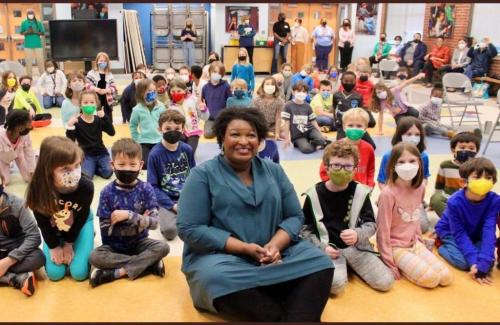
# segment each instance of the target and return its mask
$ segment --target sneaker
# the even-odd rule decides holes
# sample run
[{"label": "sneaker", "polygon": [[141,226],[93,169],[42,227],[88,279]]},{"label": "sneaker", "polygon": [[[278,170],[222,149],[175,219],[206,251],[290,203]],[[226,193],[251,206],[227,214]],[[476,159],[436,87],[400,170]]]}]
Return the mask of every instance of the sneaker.
[{"label": "sneaker", "polygon": [[111,282],[115,280],[115,270],[107,269],[102,269],[94,268],[94,269],[91,273],[89,281],[92,287],[96,287],[102,284]]},{"label": "sneaker", "polygon": [[165,267],[162,259],[161,258],[158,262],[154,263],[148,267],[149,272],[152,274],[162,277],[164,277],[165,273]]},{"label": "sneaker", "polygon": [[21,290],[21,292],[27,296],[31,296],[34,294],[35,290],[36,280],[35,276],[33,272],[28,272],[26,273],[16,274],[12,281],[12,285],[16,288]]}]

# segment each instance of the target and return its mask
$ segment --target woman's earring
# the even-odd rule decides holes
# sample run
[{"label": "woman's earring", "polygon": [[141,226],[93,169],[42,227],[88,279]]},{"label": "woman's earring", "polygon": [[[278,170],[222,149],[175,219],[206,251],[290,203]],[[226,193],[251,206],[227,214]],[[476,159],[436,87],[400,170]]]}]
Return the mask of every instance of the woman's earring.
[{"label": "woman's earring", "polygon": [[224,145],[222,142],[221,149],[221,155],[224,156]]}]

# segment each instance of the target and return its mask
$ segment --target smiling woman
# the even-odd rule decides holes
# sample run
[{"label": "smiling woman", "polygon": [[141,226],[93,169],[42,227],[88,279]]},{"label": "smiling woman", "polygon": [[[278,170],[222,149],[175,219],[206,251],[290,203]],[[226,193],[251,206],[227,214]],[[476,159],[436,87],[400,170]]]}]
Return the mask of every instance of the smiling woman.
[{"label": "smiling woman", "polygon": [[303,220],[299,202],[293,187],[280,165],[257,157],[259,143],[265,140],[267,129],[265,119],[261,113],[253,109],[238,108],[224,110],[215,121],[214,132],[222,149],[221,155],[193,169],[186,182],[179,201],[178,232],[185,245],[182,270],[186,276],[195,306],[207,310],[235,315],[248,320],[265,321],[318,321],[328,298],[329,288],[333,273],[333,264],[327,256],[308,242],[300,239],[299,233]]}]

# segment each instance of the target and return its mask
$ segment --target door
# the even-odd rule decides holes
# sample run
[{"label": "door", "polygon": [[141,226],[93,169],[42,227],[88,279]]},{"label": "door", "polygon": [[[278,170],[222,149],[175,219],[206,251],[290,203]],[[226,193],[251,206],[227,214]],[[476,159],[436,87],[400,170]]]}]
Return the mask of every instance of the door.
[{"label": "door", "polygon": [[41,3],[8,3],[0,5],[0,28],[2,29],[0,32],[0,59],[3,60],[18,61],[23,64],[25,63],[24,46],[24,36],[19,33],[22,21],[26,20],[26,12],[29,8],[33,9],[38,20],[42,22],[41,7]]},{"label": "door", "polygon": [[[326,18],[330,27],[334,30],[336,39],[338,34],[337,31],[338,22],[337,13],[338,5],[336,4],[322,3],[324,4],[316,3],[290,3],[286,4],[281,4],[280,10],[273,10],[273,14],[275,14],[271,21],[273,22],[277,21],[277,16],[280,11],[285,13],[287,21],[290,25],[293,25],[295,18],[301,18],[303,27],[307,30],[311,41],[306,45],[305,56],[305,62],[312,63],[315,55],[311,35],[313,31],[319,24],[322,17]],[[333,65],[336,52],[335,50],[337,42],[335,38],[333,49],[329,57],[329,65]],[[272,27],[271,25],[270,32],[272,36]]]}]

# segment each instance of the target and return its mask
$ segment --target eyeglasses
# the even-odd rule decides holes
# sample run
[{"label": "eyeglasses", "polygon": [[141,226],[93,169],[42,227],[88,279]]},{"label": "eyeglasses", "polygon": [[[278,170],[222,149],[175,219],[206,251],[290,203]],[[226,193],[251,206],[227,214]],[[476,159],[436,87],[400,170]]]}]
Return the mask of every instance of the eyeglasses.
[{"label": "eyeglasses", "polygon": [[353,164],[346,164],[332,163],[334,164],[329,164],[328,167],[334,170],[338,170],[343,169],[347,171],[353,171],[355,167]]}]

